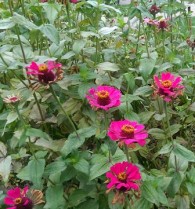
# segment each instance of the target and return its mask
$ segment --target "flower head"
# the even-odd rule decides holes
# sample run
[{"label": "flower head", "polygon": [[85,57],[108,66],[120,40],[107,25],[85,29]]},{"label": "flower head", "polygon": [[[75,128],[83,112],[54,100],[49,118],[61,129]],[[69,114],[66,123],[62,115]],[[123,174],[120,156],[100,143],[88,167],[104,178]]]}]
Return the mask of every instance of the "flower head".
[{"label": "flower head", "polygon": [[121,94],[120,90],[117,89],[111,86],[97,86],[99,87],[89,89],[88,93],[86,96],[92,108],[93,107],[98,108],[106,110],[109,110],[110,108],[119,106],[121,102],[120,100],[121,98]]},{"label": "flower head", "polygon": [[192,48],[192,52],[194,50],[195,46],[195,39],[193,40],[192,40],[189,38],[187,38],[186,42],[188,45],[188,46]]},{"label": "flower head", "polygon": [[184,87],[185,86],[180,85],[182,78],[179,76],[175,76],[169,72],[162,72],[160,79],[156,74],[154,77],[154,86],[153,86],[155,90],[154,93],[154,95],[158,95],[164,99],[164,101],[168,102],[180,95],[182,94]]},{"label": "flower head", "polygon": [[141,175],[138,167],[137,166],[132,164],[132,163],[127,162],[123,162],[121,163],[116,163],[115,165],[111,166],[110,171],[109,170],[106,174],[107,179],[108,177],[108,181],[107,188],[110,189],[115,189],[124,192],[128,191],[132,189],[134,190],[138,190],[139,188],[139,182],[141,179]]},{"label": "flower head", "polygon": [[32,62],[28,67],[27,65],[27,74],[31,75],[34,79],[39,81],[41,83],[46,85],[57,81],[62,79],[63,77],[63,70],[61,69],[62,65],[61,63],[58,63],[54,61],[50,61],[50,60],[46,62],[48,63],[37,64],[36,62]]},{"label": "flower head", "polygon": [[8,104],[18,104],[21,99],[19,96],[15,95],[9,95],[3,99],[4,102]]},{"label": "flower head", "polygon": [[28,196],[29,189],[27,185],[24,189],[22,189],[18,187],[16,187],[7,191],[7,195],[4,199],[4,203],[10,207],[6,209],[32,209],[34,205],[35,205],[39,204],[43,202],[42,198],[43,196],[42,192],[38,190],[32,190],[31,193],[31,197]]},{"label": "flower head", "polygon": [[169,25],[168,24],[168,20],[166,19],[162,19],[158,21],[158,28],[162,30],[167,30],[167,29]]},{"label": "flower head", "polygon": [[76,4],[78,3],[78,0],[70,0],[71,3]]},{"label": "flower head", "polygon": [[146,142],[146,140],[145,140],[148,136],[148,134],[146,130],[145,131],[145,126],[141,124],[139,124],[135,121],[125,120],[121,121],[115,121],[111,122],[108,132],[109,133],[107,133],[111,140],[118,141],[116,140],[122,141],[126,144],[128,145],[133,143],[137,143],[142,146],[144,146]]},{"label": "flower head", "polygon": [[157,4],[153,4],[150,8],[149,11],[152,15],[156,15],[160,10],[161,9],[157,6],[155,5]]},{"label": "flower head", "polygon": [[156,20],[154,20],[150,18],[144,18],[144,23],[149,24],[147,25],[152,25],[157,26],[158,25],[158,21]]}]

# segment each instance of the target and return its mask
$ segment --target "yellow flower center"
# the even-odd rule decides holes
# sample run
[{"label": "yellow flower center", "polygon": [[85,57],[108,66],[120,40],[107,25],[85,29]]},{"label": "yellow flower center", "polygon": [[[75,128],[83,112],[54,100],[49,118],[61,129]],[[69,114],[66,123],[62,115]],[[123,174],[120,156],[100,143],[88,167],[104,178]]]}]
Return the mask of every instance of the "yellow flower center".
[{"label": "yellow flower center", "polygon": [[22,198],[16,198],[14,201],[14,202],[16,205],[21,203],[22,202]]},{"label": "yellow flower center", "polygon": [[130,134],[134,133],[135,129],[133,126],[129,125],[123,125],[121,129],[124,133],[129,134]]},{"label": "yellow flower center", "polygon": [[109,92],[105,90],[100,90],[102,91],[98,91],[97,94],[98,98],[101,99],[105,99],[109,98]]},{"label": "yellow flower center", "polygon": [[172,86],[172,82],[169,80],[164,80],[166,81],[161,81],[161,84],[166,88],[168,88]]},{"label": "yellow flower center", "polygon": [[117,177],[119,179],[117,180],[124,181],[127,179],[127,175],[126,172],[120,172]]},{"label": "yellow flower center", "polygon": [[48,69],[46,64],[40,64],[39,67],[39,71],[42,72],[49,70]]}]

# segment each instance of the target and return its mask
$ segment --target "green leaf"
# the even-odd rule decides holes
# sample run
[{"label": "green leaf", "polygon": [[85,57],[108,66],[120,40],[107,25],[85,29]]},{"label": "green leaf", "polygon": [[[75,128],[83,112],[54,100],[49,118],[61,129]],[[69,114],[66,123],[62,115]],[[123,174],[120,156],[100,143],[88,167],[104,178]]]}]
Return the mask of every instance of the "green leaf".
[{"label": "green leaf", "polygon": [[133,74],[131,73],[126,73],[122,75],[125,77],[125,78],[127,82],[128,87],[132,90],[134,90],[135,84],[135,78]]},{"label": "green leaf", "polygon": [[40,25],[39,29],[43,34],[45,36],[52,42],[58,45],[60,40],[59,33],[55,27],[53,25],[49,24],[45,24],[41,26]]},{"label": "green leaf", "polygon": [[141,59],[140,62],[139,70],[141,74],[145,81],[147,81],[149,77],[153,71],[156,61],[155,59],[149,58],[144,58],[146,59]]},{"label": "green leaf", "polygon": [[54,24],[54,22],[56,19],[60,10],[61,10],[61,5],[57,4],[54,4],[51,3],[47,4],[43,4],[43,7],[46,14],[47,18],[51,24]]},{"label": "green leaf", "polygon": [[75,56],[75,52],[71,51],[68,52],[60,58],[63,60],[64,59],[69,59],[74,56]]},{"label": "green leaf", "polygon": [[63,194],[64,196],[64,189],[63,185],[56,185],[54,186],[50,186],[46,191],[46,206],[45,204],[44,209],[64,209],[65,207],[65,200]]},{"label": "green leaf", "polygon": [[91,208],[95,209],[99,209],[99,206],[96,200],[90,199],[80,204],[76,209],[93,209]]},{"label": "green leaf", "polygon": [[69,165],[66,169],[66,170],[62,172],[61,179],[62,182],[67,181],[71,179],[78,173],[74,168],[75,167],[73,167]]},{"label": "green leaf", "polygon": [[89,162],[82,158],[80,159],[78,159],[80,160],[73,165],[73,166],[76,170],[81,172],[87,175],[89,175]]},{"label": "green leaf", "polygon": [[100,176],[108,171],[113,164],[121,161],[126,160],[126,157],[124,153],[118,148],[115,154],[111,157],[111,161],[109,163],[108,157],[100,154],[95,154],[92,159],[91,162],[92,165],[90,169],[90,180],[92,180]]},{"label": "green leaf", "polygon": [[79,136],[79,137],[74,133],[70,134],[67,140],[66,140],[62,149],[61,152],[63,156],[66,156],[74,150],[79,148],[85,141],[85,138],[88,138],[96,134],[96,128],[94,127],[89,127],[87,128],[81,129],[77,131],[77,132]]},{"label": "green leaf", "polygon": [[80,97],[82,98],[80,99],[85,99],[86,94],[90,88],[94,86],[94,84],[92,83],[81,83],[78,88],[78,92]]},{"label": "green leaf", "polygon": [[120,70],[117,64],[109,62],[104,62],[102,63],[101,63],[97,65],[97,68],[100,72],[109,71],[113,72],[118,71]]},{"label": "green leaf", "polygon": [[149,96],[152,92],[153,91],[151,87],[149,86],[145,86],[141,87],[137,89],[136,90],[134,93],[134,95],[141,96]]},{"label": "green leaf", "polygon": [[74,53],[77,54],[79,54],[86,44],[86,40],[76,40],[74,43],[72,48]]},{"label": "green leaf", "polygon": [[38,137],[43,138],[49,140],[51,140],[50,136],[46,133],[41,130],[42,129],[28,128],[26,132],[26,135],[32,137],[30,136],[34,137]]},{"label": "green leaf", "polygon": [[162,129],[156,128],[151,128],[153,129],[149,129],[148,133],[154,137],[156,139],[166,139],[166,137],[165,133]]},{"label": "green leaf", "polygon": [[34,30],[38,29],[38,28],[35,24],[31,22],[23,16],[18,14],[19,13],[14,13],[12,20],[13,22],[22,26],[25,27],[30,30]]},{"label": "green leaf", "polygon": [[140,123],[144,124],[148,124],[147,123],[155,113],[154,111],[148,111],[146,112],[141,112],[139,115],[140,119],[141,119]]},{"label": "green leaf", "polygon": [[28,164],[29,171],[30,177],[30,179],[33,183],[35,188],[41,188],[42,182],[41,182],[44,171],[45,165],[45,160],[43,159],[35,159],[31,160]]},{"label": "green leaf", "polygon": [[169,144],[165,144],[158,152],[158,154],[166,154],[171,152],[172,148],[173,148],[172,143],[167,143]]},{"label": "green leaf", "polygon": [[87,197],[87,195],[86,191],[85,191],[81,189],[76,189],[78,190],[74,190],[74,191],[69,197],[69,204],[72,206],[76,206],[80,204],[81,202],[85,201],[86,197]]},{"label": "green leaf", "polygon": [[142,196],[140,200],[139,198],[139,200],[134,203],[136,204],[134,204],[132,209],[151,209],[152,205],[153,204]]},{"label": "green leaf", "polygon": [[11,28],[15,26],[15,24],[12,20],[12,18],[8,18],[0,20],[0,30],[5,30]]},{"label": "green leaf", "polygon": [[6,158],[0,159],[0,176],[1,176],[3,181],[7,183],[8,181],[11,169],[11,164],[12,160],[11,156],[7,156]]},{"label": "green leaf", "polygon": [[18,117],[18,114],[15,112],[10,112],[7,117],[7,120],[6,125],[11,123],[15,121]]},{"label": "green leaf", "polygon": [[50,163],[50,164],[46,166],[44,173],[44,175],[49,175],[58,173],[64,171],[67,167],[64,161],[56,161],[52,163]]},{"label": "green leaf", "polygon": [[181,157],[190,162],[195,162],[195,157],[194,153],[181,145],[177,143],[174,143],[174,145],[173,152],[176,156]]},{"label": "green leaf", "polygon": [[188,195],[182,195],[184,196],[179,195],[177,196],[176,197],[176,205],[177,209],[190,209],[190,200]]},{"label": "green leaf", "polygon": [[176,172],[176,174],[175,172],[170,183],[168,186],[167,191],[168,196],[172,198],[174,198],[175,194],[179,191],[181,183],[182,183],[184,175],[180,172]]},{"label": "green leaf", "polygon": [[158,193],[154,187],[152,183],[153,182],[148,181],[145,181],[142,186],[142,194],[145,199],[152,203],[157,204],[155,205],[159,206],[159,200]]},{"label": "green leaf", "polygon": [[112,26],[114,27],[104,27],[99,30],[98,33],[103,36],[103,35],[107,35],[113,32],[117,29],[119,28],[116,26]]},{"label": "green leaf", "polygon": [[179,131],[182,126],[181,124],[175,124],[170,126],[171,134],[173,135],[177,133],[178,131],[179,133]]}]

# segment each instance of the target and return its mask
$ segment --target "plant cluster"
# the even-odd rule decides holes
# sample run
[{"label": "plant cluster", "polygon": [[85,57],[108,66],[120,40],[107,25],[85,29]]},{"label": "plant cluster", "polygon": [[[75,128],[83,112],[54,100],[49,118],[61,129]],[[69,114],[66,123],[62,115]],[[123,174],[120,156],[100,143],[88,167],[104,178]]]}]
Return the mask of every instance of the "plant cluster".
[{"label": "plant cluster", "polygon": [[190,8],[186,8],[184,1],[162,0],[151,1],[133,0],[130,5],[124,6],[116,5],[116,2],[97,0],[80,1],[76,0],[65,1],[45,0],[6,0],[0,2],[0,122],[0,209],[85,209],[93,207],[95,209],[195,209],[195,153],[194,113],[195,109],[195,58],[194,49],[195,45],[194,28],[195,19],[192,15]]}]

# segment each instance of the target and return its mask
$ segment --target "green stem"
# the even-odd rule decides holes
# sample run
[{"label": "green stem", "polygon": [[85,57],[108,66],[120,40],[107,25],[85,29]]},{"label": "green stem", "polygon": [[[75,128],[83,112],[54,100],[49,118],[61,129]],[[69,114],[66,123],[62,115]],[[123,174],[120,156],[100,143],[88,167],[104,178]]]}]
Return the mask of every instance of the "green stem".
[{"label": "green stem", "polygon": [[165,41],[164,30],[162,30],[162,35],[163,49],[163,62],[165,59]]},{"label": "green stem", "polygon": [[[165,112],[167,125],[170,139],[172,143],[172,147],[174,148],[174,142],[171,131],[170,122],[168,117],[167,102],[164,101],[164,110]],[[178,165],[176,155],[175,157],[175,166],[177,172],[178,170]]]},{"label": "green stem", "polygon": [[76,134],[78,138],[80,138],[78,134],[77,130],[73,122],[67,113],[62,106],[62,103],[61,105],[60,101],[57,96],[52,86],[52,84],[49,85],[50,89],[50,90],[52,94],[59,106],[62,111],[65,115],[69,121]]},{"label": "green stem", "polygon": [[20,113],[19,108],[18,110],[18,105],[15,105],[15,109],[19,118],[19,119],[22,123],[24,127],[25,130],[26,128],[26,124],[21,114]]},{"label": "green stem", "polygon": [[140,18],[142,25],[144,31],[145,41],[146,50],[148,58],[150,58],[150,55],[148,46],[149,44],[148,43],[148,39],[145,28],[142,17],[140,17]]},{"label": "green stem", "polygon": [[126,157],[127,157],[127,161],[130,162],[131,162],[130,157],[128,150],[128,148],[126,144],[124,144]]}]

